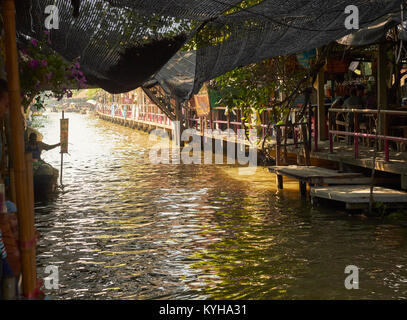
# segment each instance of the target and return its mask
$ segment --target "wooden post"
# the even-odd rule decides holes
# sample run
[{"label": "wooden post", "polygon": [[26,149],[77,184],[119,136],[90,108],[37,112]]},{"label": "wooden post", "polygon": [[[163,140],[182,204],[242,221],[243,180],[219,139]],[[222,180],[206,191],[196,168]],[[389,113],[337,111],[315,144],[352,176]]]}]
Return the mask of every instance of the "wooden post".
[{"label": "wooden post", "polygon": [[[28,238],[31,239],[29,245],[23,245],[21,250],[27,250],[27,254],[30,258],[30,263],[32,275],[33,279],[36,280],[36,250],[35,241],[32,241],[36,238],[35,231],[35,220],[34,197],[34,183],[32,159],[32,153],[25,153],[26,172],[27,198],[29,205],[29,217],[30,223],[32,227],[29,230],[30,234]],[[34,298],[31,292],[28,297]]]},{"label": "wooden post", "polygon": [[[312,146],[312,138],[311,140],[312,134],[312,118],[313,108],[311,104],[309,104],[308,111],[308,134],[310,138],[309,139],[305,139],[306,136],[307,138],[307,135],[304,136],[304,141],[307,141],[308,145],[308,150],[311,150]],[[317,116],[315,111],[314,114],[314,118]]]},{"label": "wooden post", "polygon": [[333,153],[333,136],[331,132],[330,132],[333,128],[332,129],[332,124],[331,117],[332,117],[331,113],[328,113],[328,129],[329,133],[328,131],[329,137],[329,152],[332,153]]},{"label": "wooden post", "polygon": [[306,197],[307,191],[307,183],[303,181],[300,180],[299,182],[299,186],[301,197]]},{"label": "wooden post", "polygon": [[180,142],[180,147],[183,147],[185,142],[181,141],[182,134],[184,130],[183,120],[182,113],[182,106],[180,101],[178,98],[174,98],[175,102],[175,111],[176,121],[179,121],[179,132],[176,133],[176,137],[177,136],[179,135],[179,139],[176,140]]},{"label": "wooden post", "polygon": [[31,249],[34,245],[33,239],[34,237],[34,225],[31,211],[34,203],[30,203],[30,198],[27,183],[27,177],[25,153],[23,121],[21,111],[21,103],[18,58],[16,40],[15,9],[14,0],[2,0],[2,11],[5,35],[6,65],[8,84],[10,114],[10,118],[12,137],[11,150],[13,162],[15,187],[16,193],[16,202],[18,210],[19,231],[19,235],[21,254],[21,260],[23,284],[23,294],[27,297],[33,297],[36,286],[36,268],[32,264],[35,259],[35,251]]},{"label": "wooden post", "polygon": [[[378,51],[377,82],[378,106],[382,110],[386,110],[388,101],[387,100],[387,94],[386,71],[386,64],[387,60],[386,53],[386,47],[384,43],[380,43],[378,46]],[[386,135],[386,121],[385,114],[381,113],[383,114],[379,114],[378,122],[378,126],[377,130],[379,135]],[[380,141],[379,145],[381,151],[383,148],[383,141]]]},{"label": "wooden post", "polygon": [[307,129],[305,124],[304,123],[301,127],[303,138],[303,142],[305,157],[305,165],[308,166],[310,165],[310,151],[309,147],[308,140],[311,140],[307,138]]},{"label": "wooden post", "polygon": [[281,129],[278,125],[278,127],[276,127],[276,166],[280,166],[281,164]]},{"label": "wooden post", "polygon": [[227,118],[227,129],[231,128],[230,127],[230,115],[228,111]]},{"label": "wooden post", "polygon": [[[61,158],[60,173],[60,183],[62,187],[63,168],[63,153],[61,150]],[[62,110],[62,119],[64,119],[64,110]]]},{"label": "wooden post", "polygon": [[[355,159],[359,158],[359,137],[355,135],[354,138],[354,155]],[[355,112],[354,115],[354,131],[355,133],[359,133],[359,125],[358,116],[359,114]]]},{"label": "wooden post", "polygon": [[[324,90],[325,80],[325,74],[324,68],[321,68],[318,74],[317,79],[317,103],[318,107],[317,111],[314,115],[315,134],[319,136],[319,140],[322,141],[326,140],[326,126],[325,103],[325,94]],[[320,55],[320,50],[317,50],[317,54]],[[316,142],[318,140],[316,136],[315,138]]]},{"label": "wooden post", "polygon": [[389,148],[389,140],[386,139],[384,142],[385,159],[386,162],[389,162],[390,158],[389,160],[390,157]]},{"label": "wooden post", "polygon": [[[281,137],[282,135],[281,133],[281,129],[278,125],[276,128],[276,166],[280,166],[281,164]],[[283,189],[283,178],[282,176],[277,174],[276,177],[276,184],[278,189]]]},{"label": "wooden post", "polygon": [[407,190],[407,175],[405,174],[401,174],[400,178],[401,182],[401,189],[406,190]]},{"label": "wooden post", "polygon": [[11,201],[15,203],[17,202],[16,195],[15,186],[15,182],[14,169],[12,168],[11,167],[9,172],[10,182],[10,195]]}]

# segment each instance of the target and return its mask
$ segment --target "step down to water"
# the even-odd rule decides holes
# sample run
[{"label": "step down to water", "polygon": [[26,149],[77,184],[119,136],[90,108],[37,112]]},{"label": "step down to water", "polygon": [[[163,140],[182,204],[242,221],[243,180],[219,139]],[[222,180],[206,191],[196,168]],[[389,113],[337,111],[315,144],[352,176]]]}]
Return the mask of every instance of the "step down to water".
[{"label": "step down to water", "polygon": [[[317,197],[318,198],[333,200],[346,203],[346,209],[358,209],[367,207],[370,200],[370,186],[366,185],[355,185],[353,186],[339,185],[337,186],[315,187],[311,187],[310,192],[311,200],[312,198],[314,203]],[[400,191],[381,187],[375,187],[373,191],[373,198],[374,202],[377,202],[389,204],[407,204],[407,192]]]}]

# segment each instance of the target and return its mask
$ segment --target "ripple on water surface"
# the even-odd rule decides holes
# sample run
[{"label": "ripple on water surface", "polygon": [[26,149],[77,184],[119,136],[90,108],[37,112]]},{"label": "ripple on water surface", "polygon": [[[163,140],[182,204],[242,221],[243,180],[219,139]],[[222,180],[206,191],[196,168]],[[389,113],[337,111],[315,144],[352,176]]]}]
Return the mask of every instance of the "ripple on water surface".
[{"label": "ripple on water surface", "polygon": [[[36,225],[42,236],[38,246],[39,276],[45,278],[44,268],[49,265],[59,266],[59,290],[45,290],[52,299],[287,299],[407,298],[407,272],[406,227],[347,216],[332,209],[313,209],[306,203],[299,200],[298,194],[289,188],[283,192],[276,192],[274,177],[261,167],[253,177],[239,176],[237,169],[231,166],[189,165],[152,165],[149,160],[149,142],[146,134],[83,115],[67,114],[70,119],[69,154],[64,157],[64,187],[54,198],[36,205]],[[361,289],[351,292],[344,289],[345,267],[351,263],[361,268]],[[58,114],[50,114],[42,120],[44,127],[39,129],[44,135],[44,142],[54,143],[59,135]],[[57,149],[44,154],[44,159],[59,169],[60,157]]]}]

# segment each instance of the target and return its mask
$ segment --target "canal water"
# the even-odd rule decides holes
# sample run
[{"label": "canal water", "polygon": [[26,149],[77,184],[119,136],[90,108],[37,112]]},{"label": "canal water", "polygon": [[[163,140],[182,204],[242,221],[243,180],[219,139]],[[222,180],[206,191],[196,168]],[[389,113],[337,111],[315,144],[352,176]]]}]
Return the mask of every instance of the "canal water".
[{"label": "canal water", "polygon": [[[348,215],[339,209],[327,207],[312,208],[308,202],[300,200],[296,183],[288,183],[285,191],[276,191],[274,176],[261,167],[253,176],[238,175],[238,167],[227,165],[153,165],[149,159],[150,143],[147,134],[98,119],[94,116],[67,113],[70,123],[69,140],[69,155],[64,156],[63,187],[58,194],[48,200],[36,203],[36,226],[41,235],[37,250],[38,276],[43,279],[48,275],[45,271],[47,266],[58,266],[59,289],[44,289],[50,299],[356,299],[407,299],[407,228],[403,223]],[[55,143],[59,141],[59,113],[49,113],[35,120],[44,142]],[[345,289],[345,268],[348,264],[359,267],[359,290]],[[59,148],[43,153],[43,159],[59,169],[60,157]]]}]

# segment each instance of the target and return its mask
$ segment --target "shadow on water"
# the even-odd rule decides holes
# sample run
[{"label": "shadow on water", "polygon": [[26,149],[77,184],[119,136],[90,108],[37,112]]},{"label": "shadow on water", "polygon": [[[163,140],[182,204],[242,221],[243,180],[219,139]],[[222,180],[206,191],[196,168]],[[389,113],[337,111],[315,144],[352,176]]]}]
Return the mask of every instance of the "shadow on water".
[{"label": "shadow on water", "polygon": [[[239,176],[236,167],[224,165],[152,165],[149,160],[150,143],[146,134],[83,115],[67,114],[70,119],[70,153],[64,165],[64,188],[50,200],[36,204],[36,224],[42,236],[38,246],[38,274],[45,278],[44,268],[49,265],[59,266],[59,290],[45,290],[52,299],[295,299],[407,298],[407,237],[406,228],[396,223],[387,223],[380,220],[349,216],[345,213],[329,207],[312,208],[308,202],[300,200],[295,184],[286,183],[287,191],[275,191],[275,178],[261,167],[254,176]],[[40,130],[44,135],[44,142],[53,143],[59,135],[58,115],[50,114]],[[348,291],[344,286],[346,265],[357,265],[360,269],[360,290]],[[46,161],[58,168],[60,157],[57,150],[43,154]]]}]

